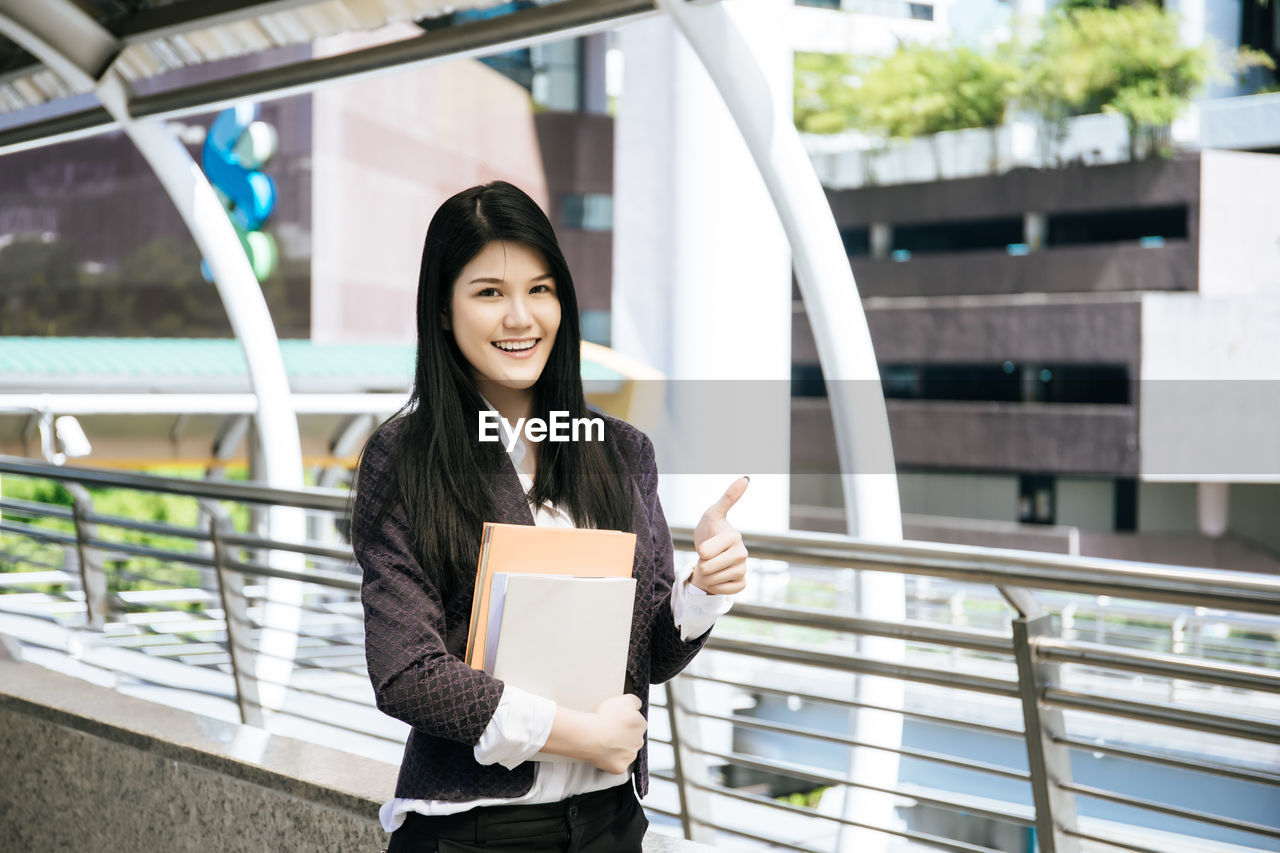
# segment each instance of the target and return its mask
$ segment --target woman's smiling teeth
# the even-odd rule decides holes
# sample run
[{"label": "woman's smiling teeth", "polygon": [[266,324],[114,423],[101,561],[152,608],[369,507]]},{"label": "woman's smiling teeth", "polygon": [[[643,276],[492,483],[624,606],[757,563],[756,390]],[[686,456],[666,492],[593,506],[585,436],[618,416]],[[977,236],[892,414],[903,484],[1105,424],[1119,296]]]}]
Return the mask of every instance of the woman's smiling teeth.
[{"label": "woman's smiling teeth", "polygon": [[531,340],[516,342],[493,342],[493,345],[505,351],[512,352],[519,352],[526,351],[533,348],[537,344],[540,339],[533,339]]}]

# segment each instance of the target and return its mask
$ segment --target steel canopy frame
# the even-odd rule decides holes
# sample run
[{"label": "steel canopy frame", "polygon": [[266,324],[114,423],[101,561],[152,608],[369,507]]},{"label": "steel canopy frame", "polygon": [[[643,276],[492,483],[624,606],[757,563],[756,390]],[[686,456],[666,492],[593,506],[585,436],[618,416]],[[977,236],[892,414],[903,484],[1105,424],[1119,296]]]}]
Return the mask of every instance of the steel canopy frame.
[{"label": "steel canopy frame", "polygon": [[[273,488],[298,489],[304,486],[300,435],[283,358],[270,313],[253,270],[219,198],[187,150],[163,122],[138,122],[131,112],[131,87],[111,66],[122,47],[117,38],[68,0],[45,0],[37,5],[19,0],[0,0],[0,30],[41,60],[73,88],[92,91],[148,163],[179,212],[210,267],[216,287],[236,337],[244,353],[256,404],[256,422],[264,479]],[[296,582],[272,580],[270,594],[278,603],[264,608],[259,668],[278,684],[286,684],[291,676],[300,616],[301,585]],[[301,542],[305,537],[305,515],[294,507],[272,507],[266,516],[271,537]],[[283,687],[270,687],[261,691],[262,707],[277,708],[285,702]],[[271,563],[301,569],[301,555],[282,551],[271,554]]]}]

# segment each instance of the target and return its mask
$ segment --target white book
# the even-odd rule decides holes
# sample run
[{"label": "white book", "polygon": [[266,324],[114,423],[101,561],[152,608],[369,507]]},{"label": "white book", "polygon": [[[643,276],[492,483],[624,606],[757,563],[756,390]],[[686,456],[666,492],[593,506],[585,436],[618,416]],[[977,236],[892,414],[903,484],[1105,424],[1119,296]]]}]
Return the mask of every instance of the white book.
[{"label": "white book", "polygon": [[[494,573],[486,647],[485,671],[505,682],[556,702],[560,706],[589,712],[606,699],[623,695],[635,589],[635,578],[595,578],[517,573]],[[566,762],[572,759],[540,752],[532,760]]]}]

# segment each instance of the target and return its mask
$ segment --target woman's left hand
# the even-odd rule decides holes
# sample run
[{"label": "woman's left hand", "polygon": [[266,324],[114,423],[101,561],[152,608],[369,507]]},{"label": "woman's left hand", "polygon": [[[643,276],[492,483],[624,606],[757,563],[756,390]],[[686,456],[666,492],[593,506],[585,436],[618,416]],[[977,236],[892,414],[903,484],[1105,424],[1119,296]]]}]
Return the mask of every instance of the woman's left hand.
[{"label": "woman's left hand", "polygon": [[728,512],[743,495],[749,482],[749,477],[744,476],[734,481],[719,500],[704,512],[694,531],[694,548],[699,558],[689,582],[709,594],[735,594],[745,589],[746,560],[748,555],[740,533],[729,524],[726,517]]}]

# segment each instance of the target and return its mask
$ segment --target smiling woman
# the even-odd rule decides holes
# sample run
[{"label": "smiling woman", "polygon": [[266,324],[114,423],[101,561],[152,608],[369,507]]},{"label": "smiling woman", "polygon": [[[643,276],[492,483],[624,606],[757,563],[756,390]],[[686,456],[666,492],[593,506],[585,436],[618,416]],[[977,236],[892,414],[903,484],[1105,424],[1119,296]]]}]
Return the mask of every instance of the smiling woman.
[{"label": "smiling woman", "polygon": [[[657,468],[652,442],[634,426],[610,416],[588,418],[581,376],[581,342],[574,284],[550,223],[532,199],[509,184],[497,182],[461,192],[444,203],[431,220],[423,251],[417,302],[418,355],[410,404],[375,432],[362,454],[352,517],[351,542],[361,567],[368,667],[379,709],[411,725],[394,798],[381,809],[382,826],[392,834],[388,853],[416,850],[639,852],[647,821],[637,799],[648,791],[647,714],[648,686],[676,675],[702,647],[716,618],[744,585],[746,550],[723,516],[747,487],[740,479],[704,517],[694,536],[700,561],[677,581],[670,536],[657,495]],[[475,670],[463,660],[483,522],[610,529],[638,533],[632,573],[636,581],[624,694],[607,699],[590,712],[571,709]],[[475,427],[505,422],[515,425],[505,441],[486,440]],[[532,760],[542,752],[568,761]]]}]

